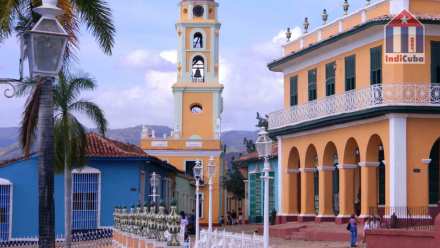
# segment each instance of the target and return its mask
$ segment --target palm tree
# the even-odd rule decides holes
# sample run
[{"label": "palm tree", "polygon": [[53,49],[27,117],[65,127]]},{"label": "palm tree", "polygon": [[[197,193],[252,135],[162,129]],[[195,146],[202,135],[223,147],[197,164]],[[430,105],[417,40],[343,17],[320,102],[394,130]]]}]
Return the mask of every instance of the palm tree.
[{"label": "palm tree", "polygon": [[[52,91],[54,78],[39,78],[32,84],[36,86],[28,99],[24,114],[20,137],[22,146],[26,154],[29,154],[30,147],[34,143],[36,129],[38,124],[40,135],[40,158],[38,170],[39,212],[39,248],[55,248],[54,213],[54,202],[53,198],[54,192],[53,184],[54,178],[53,166],[54,158],[54,146],[53,91]],[[60,21],[69,35],[69,40],[65,55],[65,70],[69,63],[74,57],[74,53],[78,48],[78,34],[80,23],[84,23],[95,37],[106,54],[111,55],[114,41],[115,28],[112,21],[111,11],[105,0],[58,0],[58,5],[65,13],[59,17]],[[0,43],[15,31],[19,35],[30,28],[39,18],[38,14],[33,12],[33,7],[41,5],[41,0],[0,0]]]},{"label": "palm tree", "polygon": [[[54,123],[54,149],[50,150],[54,153],[54,171],[60,173],[64,171],[65,223],[65,231],[66,247],[71,247],[72,221],[72,169],[84,167],[86,160],[86,148],[87,144],[86,129],[74,115],[76,113],[88,117],[91,121],[95,123],[99,132],[104,135],[107,129],[107,121],[102,110],[95,103],[85,100],[79,99],[82,91],[93,90],[97,87],[94,80],[86,76],[80,76],[66,75],[60,73],[58,82],[53,88],[51,92],[53,99],[54,109],[53,113]],[[21,139],[22,144],[27,139],[32,141],[29,146],[23,147],[25,153],[29,154],[31,149],[34,135],[27,131],[37,129],[38,108],[39,104],[38,99],[31,98],[27,103],[20,130]],[[19,96],[23,95],[31,88],[34,95],[38,93],[45,84],[28,82],[21,87],[18,92]],[[31,138],[27,138],[30,134]]]},{"label": "palm tree", "polygon": [[86,134],[86,130],[74,115],[75,112],[86,116],[95,123],[100,133],[104,135],[107,128],[107,121],[104,116],[103,111],[95,104],[89,101],[78,99],[80,95],[81,91],[95,89],[96,85],[92,79],[87,77],[76,77],[69,75],[66,76],[61,74],[58,83],[54,89],[55,121],[54,135],[55,151],[55,169],[60,172],[64,170],[64,176],[65,218],[65,233],[66,243],[65,247],[71,248],[72,222],[72,169],[84,166],[86,161],[85,157],[87,143]]}]

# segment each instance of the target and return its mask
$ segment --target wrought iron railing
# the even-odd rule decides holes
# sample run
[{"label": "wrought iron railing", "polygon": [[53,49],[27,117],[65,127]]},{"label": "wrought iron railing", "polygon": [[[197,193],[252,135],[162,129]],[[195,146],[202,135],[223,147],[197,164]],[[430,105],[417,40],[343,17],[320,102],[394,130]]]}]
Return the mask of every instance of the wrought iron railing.
[{"label": "wrought iron railing", "polygon": [[201,230],[200,235],[200,240],[198,243],[199,248],[224,247],[249,248],[258,248],[263,247],[263,238],[261,235],[240,233],[236,233],[226,232],[225,230],[221,231],[216,231],[210,232],[207,230]]},{"label": "wrought iron railing", "polygon": [[269,114],[269,129],[272,130],[295,125],[302,123],[327,117],[334,116],[346,113],[350,113],[368,109],[383,106],[436,106],[440,107],[440,84],[415,84],[397,83],[395,84],[385,84],[373,85],[367,88],[356,90],[348,91],[343,94],[330,96],[298,106],[294,106],[288,109],[277,111]]},{"label": "wrought iron railing", "polygon": [[[96,230],[92,230],[77,232],[72,235],[72,248],[90,248],[94,247],[101,248],[112,248],[112,229],[98,229]],[[24,237],[22,238],[15,238],[9,241],[0,242],[0,248],[38,248],[38,237]],[[65,241],[64,236],[58,235],[56,239],[56,248],[65,248]]]},{"label": "wrought iron railing", "polygon": [[370,220],[376,221],[377,228],[386,229],[400,229],[423,230],[433,230],[434,226],[434,217],[430,215],[429,207],[373,207],[369,209]]}]

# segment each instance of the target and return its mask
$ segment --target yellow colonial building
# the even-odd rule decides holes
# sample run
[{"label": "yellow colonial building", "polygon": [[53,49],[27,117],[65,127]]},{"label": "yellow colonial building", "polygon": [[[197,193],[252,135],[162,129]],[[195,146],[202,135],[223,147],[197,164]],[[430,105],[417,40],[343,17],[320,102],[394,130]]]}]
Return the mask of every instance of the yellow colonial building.
[{"label": "yellow colonial building", "polygon": [[156,137],[154,130],[143,129],[142,133],[141,146],[148,154],[158,157],[169,162],[189,176],[193,177],[193,168],[197,160],[201,160],[204,168],[203,175],[203,182],[200,195],[201,202],[200,206],[201,223],[208,223],[208,180],[207,169],[208,161],[211,156],[215,159],[216,168],[216,175],[213,179],[213,223],[218,223],[219,219],[220,199],[220,186],[219,188],[221,156],[220,128],[222,108],[222,96],[223,86],[219,81],[219,44],[220,24],[217,19],[218,5],[214,0],[182,0],[179,4],[179,19],[176,25],[178,41],[177,81],[172,88],[174,99],[174,125],[173,132],[168,136]]},{"label": "yellow colonial building", "polygon": [[366,6],[351,13],[346,3],[345,15],[327,24],[327,15],[323,12],[323,20],[313,22],[323,24],[313,30],[308,30],[311,20],[304,21],[304,34],[283,46],[284,56],[270,63],[268,68],[275,72],[282,72],[284,76],[284,109],[269,114],[269,130],[272,137],[278,141],[279,207],[279,217],[283,222],[295,220],[344,221],[353,213],[363,218],[384,207],[399,212],[420,208],[430,209],[425,213],[433,215],[439,212],[439,180],[440,91],[440,0],[383,0],[379,1],[366,1]]}]

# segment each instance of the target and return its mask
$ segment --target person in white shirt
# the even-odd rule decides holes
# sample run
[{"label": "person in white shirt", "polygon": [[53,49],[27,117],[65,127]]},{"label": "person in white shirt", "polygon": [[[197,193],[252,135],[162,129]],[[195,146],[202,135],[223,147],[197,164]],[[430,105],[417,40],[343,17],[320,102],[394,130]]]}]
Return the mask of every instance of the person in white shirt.
[{"label": "person in white shirt", "polygon": [[365,220],[363,231],[363,243],[367,242],[366,241],[366,234],[367,230],[371,230],[372,228],[372,223],[371,219],[367,217]]}]

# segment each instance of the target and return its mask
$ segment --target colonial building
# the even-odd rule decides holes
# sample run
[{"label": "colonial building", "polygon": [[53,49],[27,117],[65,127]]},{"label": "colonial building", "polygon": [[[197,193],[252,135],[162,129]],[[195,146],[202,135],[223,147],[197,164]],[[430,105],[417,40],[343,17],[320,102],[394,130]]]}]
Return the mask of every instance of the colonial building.
[{"label": "colonial building", "polygon": [[142,133],[141,146],[147,153],[161,158],[172,164],[189,176],[193,177],[193,168],[197,160],[203,161],[203,183],[200,194],[201,198],[200,211],[201,223],[208,223],[208,187],[207,166],[209,158],[213,157],[217,166],[213,189],[213,220],[215,224],[219,222],[220,196],[221,190],[219,186],[221,156],[222,152],[220,138],[220,124],[222,109],[222,96],[223,86],[219,81],[219,44],[220,24],[217,19],[218,5],[214,0],[182,0],[179,4],[179,19],[176,25],[178,41],[177,81],[172,88],[174,96],[174,113],[169,113],[174,115],[174,131],[167,137],[156,137],[153,130],[144,129]]},{"label": "colonial building", "polygon": [[327,24],[326,12],[321,20],[314,22],[325,23],[312,31],[308,30],[310,19],[304,22],[304,34],[283,46],[284,56],[269,64],[269,69],[275,72],[282,72],[284,76],[284,109],[270,114],[269,123],[270,134],[278,141],[278,169],[279,217],[284,221],[294,220],[345,221],[352,213],[364,217],[372,214],[371,210],[385,207],[395,211],[409,211],[413,208],[429,208],[433,216],[438,209],[439,191],[440,84],[440,2],[433,0],[383,0],[371,2],[366,0],[366,6],[350,14],[349,5],[345,4],[345,15]]},{"label": "colonial building", "polygon": [[[150,182],[150,175],[154,172],[158,174],[160,183],[157,189],[157,202],[162,202],[169,205],[173,199],[177,199],[180,210],[190,211],[194,207],[193,203],[194,189],[192,182],[173,166],[155,157],[148,155],[140,148],[136,146],[119,142],[92,133],[87,135],[88,145],[87,150],[87,166],[73,171],[72,182],[72,228],[74,232],[86,230],[92,230],[113,226],[113,209],[117,206],[129,206],[152,202],[152,192]],[[38,233],[38,156],[32,156],[28,158],[21,158],[0,163],[0,241],[37,237]],[[55,175],[55,231],[58,236],[64,234],[64,177],[61,173]]]},{"label": "colonial building", "polygon": [[[249,223],[263,223],[264,201],[264,180],[260,177],[264,175],[263,169],[264,167],[264,163],[263,159],[259,158],[257,152],[253,152],[242,156],[234,161],[234,166],[238,166],[243,175],[247,179],[245,182],[245,201],[243,209],[245,218]],[[276,145],[274,145],[272,155],[269,160],[271,170],[268,175],[272,178],[269,182],[269,211],[278,211],[279,208],[278,203],[278,194],[276,187],[280,176],[277,169],[278,165],[278,154]]]}]

